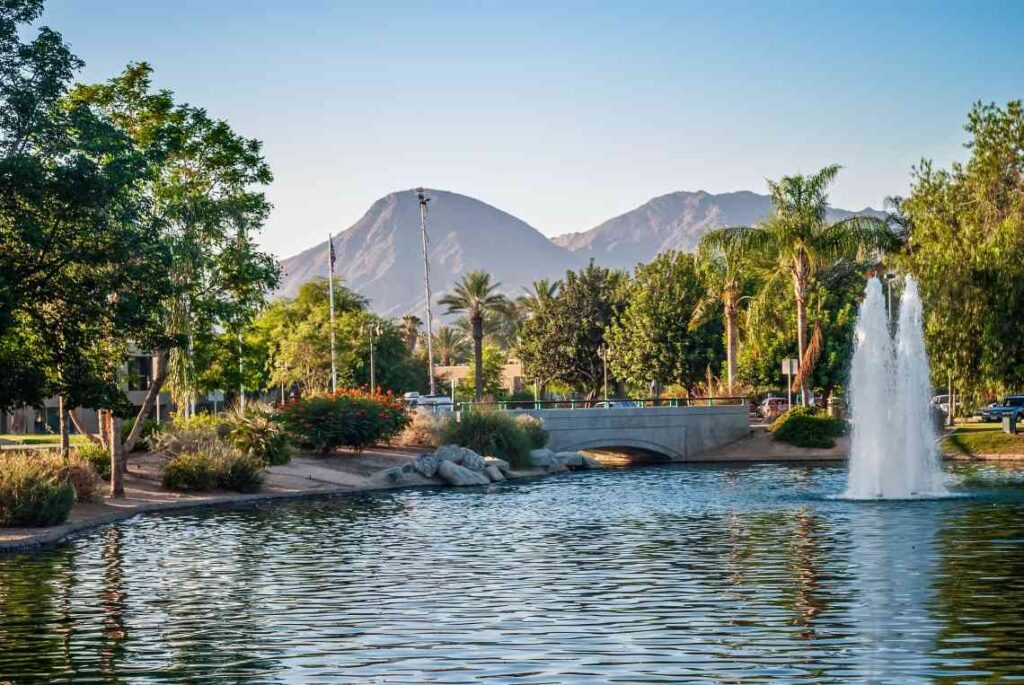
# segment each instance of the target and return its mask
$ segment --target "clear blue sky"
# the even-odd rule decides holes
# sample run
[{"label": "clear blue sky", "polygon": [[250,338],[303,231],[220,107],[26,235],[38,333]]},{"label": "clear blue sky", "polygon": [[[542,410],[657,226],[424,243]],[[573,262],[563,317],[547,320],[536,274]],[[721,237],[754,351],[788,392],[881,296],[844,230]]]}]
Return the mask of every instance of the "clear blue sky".
[{"label": "clear blue sky", "polygon": [[962,156],[964,117],[973,100],[1004,101],[1024,97],[1024,2],[796,2],[762,3],[654,2],[356,3],[319,0],[49,0],[43,22],[62,32],[86,63],[83,80],[106,80],[131,60],[153,63],[158,85],[228,121],[241,133],[262,140],[277,179],[269,194],[276,207],[262,244],[285,257],[356,221],[373,200],[393,190],[423,185],[469,194],[517,215],[548,235],[587,229],[650,198],[676,190],[764,190],[764,180],[837,162],[846,166],[833,192],[833,204],[851,209],[880,204],[885,195],[906,192],[910,169],[923,155],[943,164]]}]

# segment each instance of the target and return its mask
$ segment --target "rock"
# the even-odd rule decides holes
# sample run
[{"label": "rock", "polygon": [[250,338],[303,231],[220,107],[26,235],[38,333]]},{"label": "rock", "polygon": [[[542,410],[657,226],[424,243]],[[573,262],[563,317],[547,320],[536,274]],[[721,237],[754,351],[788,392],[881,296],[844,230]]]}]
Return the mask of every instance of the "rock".
[{"label": "rock", "polygon": [[570,468],[583,467],[583,455],[578,452],[559,452],[554,454],[554,458],[563,465]]},{"label": "rock", "polygon": [[530,454],[531,463],[534,467],[545,468],[549,468],[560,465],[560,461],[556,459],[554,454],[550,449],[543,448],[532,450]]},{"label": "rock", "polygon": [[414,468],[414,464],[406,464],[400,467],[396,467],[388,470],[383,473],[383,477],[386,483],[395,486],[412,486],[425,484],[424,477]]},{"label": "rock", "polygon": [[474,457],[480,459],[479,455],[472,450],[458,445],[450,444],[439,446],[434,454],[438,459],[452,462],[458,465],[463,465],[467,458],[475,463]]},{"label": "rock", "polygon": [[506,478],[500,468],[493,464],[488,464],[484,470],[485,475],[493,482],[500,482],[506,480]]},{"label": "rock", "polygon": [[485,461],[488,466],[493,466],[500,470],[503,475],[507,476],[511,470],[510,464],[506,461],[502,459],[494,457],[486,457]]},{"label": "rock", "polygon": [[434,478],[437,473],[441,460],[433,454],[423,454],[418,457],[412,465],[415,470],[421,475],[426,478]]},{"label": "rock", "polygon": [[603,465],[597,460],[583,455],[583,468],[590,470],[603,469]]},{"label": "rock", "polygon": [[475,453],[470,450],[466,450],[464,454],[460,465],[465,468],[482,472],[486,468],[487,464],[484,458]]},{"label": "rock", "polygon": [[441,460],[436,474],[443,480],[450,485],[456,486],[485,485],[490,483],[490,479],[484,473],[472,470],[461,466],[450,460]]}]

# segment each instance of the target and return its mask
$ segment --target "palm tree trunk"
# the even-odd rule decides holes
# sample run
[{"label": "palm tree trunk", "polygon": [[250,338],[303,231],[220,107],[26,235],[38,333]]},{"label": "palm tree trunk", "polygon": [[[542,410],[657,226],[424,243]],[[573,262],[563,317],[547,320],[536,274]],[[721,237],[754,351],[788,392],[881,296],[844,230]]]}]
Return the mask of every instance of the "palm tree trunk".
[{"label": "palm tree trunk", "polygon": [[[806,290],[803,284],[798,279],[795,284],[795,289],[797,313],[797,326],[798,358],[803,360],[806,349],[807,342],[806,337]],[[807,406],[808,400],[808,384],[805,378],[800,386],[801,396],[801,406]]]},{"label": "palm tree trunk", "polygon": [[736,351],[738,332],[736,329],[736,308],[731,295],[726,300],[724,311],[726,323],[727,367],[727,375],[728,391],[731,396],[734,391],[734,381],[736,374]]},{"label": "palm tree trunk", "polygon": [[475,376],[475,402],[481,402],[483,395],[483,380],[482,375],[483,371],[482,356],[483,322],[481,317],[473,317],[472,322],[472,333],[474,348]]}]

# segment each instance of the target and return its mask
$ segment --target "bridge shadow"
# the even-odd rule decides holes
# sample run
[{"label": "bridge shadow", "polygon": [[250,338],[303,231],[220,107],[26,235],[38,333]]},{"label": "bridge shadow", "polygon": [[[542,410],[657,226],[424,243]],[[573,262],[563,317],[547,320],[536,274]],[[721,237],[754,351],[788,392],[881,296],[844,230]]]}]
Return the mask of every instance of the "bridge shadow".
[{"label": "bridge shadow", "polygon": [[613,446],[603,447],[597,448],[588,448],[581,450],[587,456],[597,460],[605,467],[625,467],[646,464],[663,464],[672,463],[673,459],[668,455],[654,450],[627,446]]}]

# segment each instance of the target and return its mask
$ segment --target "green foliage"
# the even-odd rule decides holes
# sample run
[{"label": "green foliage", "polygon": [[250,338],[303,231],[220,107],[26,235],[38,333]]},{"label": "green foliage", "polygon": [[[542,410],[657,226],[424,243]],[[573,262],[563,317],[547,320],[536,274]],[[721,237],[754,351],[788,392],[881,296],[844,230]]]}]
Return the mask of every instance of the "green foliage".
[{"label": "green foliage", "polygon": [[835,446],[835,439],[843,435],[847,427],[846,422],[820,413],[812,407],[795,407],[778,417],[769,427],[769,432],[773,433],[774,439],[792,444],[798,447],[811,448],[830,448]]},{"label": "green foliage", "polygon": [[213,414],[200,414],[190,417],[178,414],[170,425],[163,426],[161,431],[152,435],[150,440],[151,449],[175,455],[185,452],[199,452],[213,448],[227,436],[229,429],[223,419]]},{"label": "green foliage", "polygon": [[[531,314],[523,325],[516,352],[530,378],[537,379],[543,386],[555,381],[594,395],[599,393],[603,383],[603,364],[599,352],[606,342],[605,335],[612,322],[626,306],[625,296],[628,277],[624,272],[591,265],[579,271],[569,271],[553,296],[540,296],[531,305]],[[615,385],[619,379],[611,372],[608,383]]]},{"label": "green foliage", "polygon": [[532,449],[543,449],[548,442],[550,435],[544,428],[541,420],[531,415],[521,415],[515,418],[519,426],[526,434],[530,445]]},{"label": "green foliage", "polygon": [[918,278],[925,309],[925,333],[935,382],[944,386],[951,373],[959,394],[971,403],[981,402],[985,395],[1020,390],[1024,385],[1024,339],[1019,328],[1024,316],[1024,106],[1018,99],[1003,107],[978,103],[970,111],[966,128],[971,138],[966,144],[972,155],[965,164],[955,163],[947,170],[936,169],[930,161],[923,161],[914,171],[911,193],[898,207],[909,225],[909,238],[900,264]]},{"label": "green foliage", "polygon": [[274,419],[269,408],[249,404],[244,411],[237,409],[229,413],[226,421],[229,428],[228,437],[236,449],[242,453],[260,460],[269,465],[280,465],[290,462],[290,447],[288,437],[281,426]]},{"label": "green foliage", "polygon": [[[138,441],[134,446],[134,451],[146,450],[150,445],[150,439],[153,435],[161,430],[161,423],[153,419],[144,419]],[[126,441],[133,426],[133,422],[129,421],[123,423],[121,427],[121,437],[122,443]]]},{"label": "green foliage", "polygon": [[473,342],[474,368],[474,396],[477,401],[481,401],[485,390],[483,363],[483,353],[484,327],[487,317],[511,311],[511,305],[505,297],[496,290],[501,284],[491,281],[491,275],[481,270],[467,273],[454,287],[452,291],[441,298],[438,303],[447,307],[446,314],[463,313],[468,324],[469,336]]},{"label": "green foliage", "polygon": [[75,454],[81,459],[91,464],[100,478],[109,481],[111,474],[111,457],[109,451],[101,446],[91,442],[80,444],[74,448]]},{"label": "green foliage", "polygon": [[507,460],[514,468],[528,468],[530,464],[531,436],[514,418],[505,413],[493,411],[470,411],[461,413],[458,421],[451,421],[442,429],[442,444],[456,444],[471,449],[481,455],[498,457]]},{"label": "green foliage", "polygon": [[357,450],[391,439],[403,431],[410,424],[411,419],[402,401],[389,395],[372,394],[353,390],[344,390],[332,395],[320,395],[300,398],[287,404],[281,409],[279,417],[288,434],[300,446],[318,451],[321,455],[326,456],[336,448],[347,447]]},{"label": "green foliage", "polygon": [[168,490],[185,492],[194,491],[208,491],[217,488],[246,493],[258,491],[264,482],[266,464],[261,459],[240,452],[223,443],[216,443],[201,451],[185,451],[165,462],[161,469],[162,484]]},{"label": "green foliage", "polygon": [[167,461],[161,468],[161,480],[163,487],[169,490],[182,492],[197,491],[208,491],[214,489],[218,483],[218,465],[214,456],[209,452],[199,452],[185,451]]},{"label": "green foliage", "polygon": [[[499,397],[503,395],[505,389],[502,384],[502,376],[505,365],[508,360],[507,354],[501,349],[493,345],[485,345],[482,351],[482,372],[483,376],[482,387],[484,396]],[[476,385],[476,371],[474,367],[473,373],[459,380],[456,387],[459,396],[474,396]]]},{"label": "green foliage", "polygon": [[0,453],[0,527],[36,527],[57,525],[65,521],[75,501],[75,491],[53,458],[34,452],[10,452]]},{"label": "green foliage", "polygon": [[723,355],[721,310],[716,308],[708,314],[705,322],[695,327],[687,326],[705,294],[705,288],[700,278],[695,258],[690,254],[670,252],[659,255],[652,263],[639,265],[627,291],[625,308],[611,327],[607,336],[610,349],[610,369],[616,377],[644,387],[650,380],[656,380],[664,385],[677,384],[692,386],[704,379],[708,366],[715,372],[719,368]]}]

